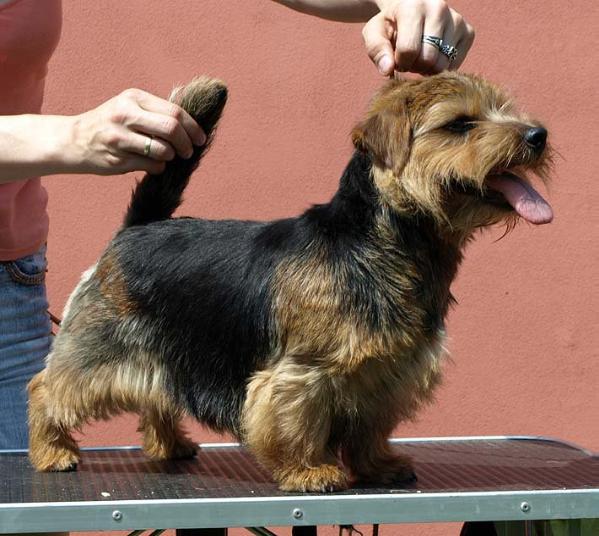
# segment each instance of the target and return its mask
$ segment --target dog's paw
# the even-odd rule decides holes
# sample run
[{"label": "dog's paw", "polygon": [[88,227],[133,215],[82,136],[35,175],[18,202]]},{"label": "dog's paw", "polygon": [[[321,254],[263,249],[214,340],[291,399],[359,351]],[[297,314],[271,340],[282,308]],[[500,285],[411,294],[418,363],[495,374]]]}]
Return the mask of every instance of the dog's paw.
[{"label": "dog's paw", "polygon": [[387,485],[394,483],[398,483],[411,484],[417,481],[417,476],[415,472],[410,457],[398,455],[380,460],[379,460],[365,471],[356,475],[358,482]]},{"label": "dog's paw", "polygon": [[415,472],[412,467],[407,467],[392,474],[389,478],[390,478],[389,482],[397,483],[401,483],[412,484],[417,482],[418,478]]},{"label": "dog's paw", "polygon": [[66,463],[57,464],[50,469],[51,472],[71,472],[76,471],[78,466],[78,462],[69,462],[68,464]]},{"label": "dog's paw", "polygon": [[75,471],[79,462],[79,456],[78,452],[66,449],[59,449],[51,446],[44,449],[44,453],[38,456],[30,454],[31,462],[36,469],[36,470],[44,472],[64,472]]},{"label": "dog's paw", "polygon": [[174,459],[187,459],[192,458],[197,455],[198,445],[194,442],[186,437],[179,437],[176,441],[165,443],[153,441],[154,442],[145,441],[143,447],[144,451],[149,458],[156,461]]},{"label": "dog's paw", "polygon": [[171,459],[189,459],[197,456],[198,446],[195,442],[190,439],[186,438],[181,438],[174,446],[171,452],[172,452]]},{"label": "dog's paw", "polygon": [[287,470],[284,475],[278,478],[280,489],[284,491],[317,492],[329,492],[343,490],[349,488],[349,481],[347,476],[338,466],[327,464],[323,464],[315,467]]}]

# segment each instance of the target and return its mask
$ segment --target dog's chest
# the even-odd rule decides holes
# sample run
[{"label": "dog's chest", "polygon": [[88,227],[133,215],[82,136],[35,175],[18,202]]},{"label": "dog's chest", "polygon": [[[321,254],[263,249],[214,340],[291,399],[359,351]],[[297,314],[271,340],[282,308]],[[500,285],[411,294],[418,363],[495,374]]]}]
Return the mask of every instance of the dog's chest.
[{"label": "dog's chest", "polygon": [[434,391],[441,381],[442,365],[446,351],[444,347],[445,333],[443,329],[439,329],[434,335],[412,347],[395,347],[395,353],[373,355],[366,359],[350,373],[334,377],[332,382],[335,388],[340,414],[347,416],[358,415],[373,414],[368,418],[376,419],[378,415],[388,415],[395,422],[411,418],[421,405],[430,401]]}]

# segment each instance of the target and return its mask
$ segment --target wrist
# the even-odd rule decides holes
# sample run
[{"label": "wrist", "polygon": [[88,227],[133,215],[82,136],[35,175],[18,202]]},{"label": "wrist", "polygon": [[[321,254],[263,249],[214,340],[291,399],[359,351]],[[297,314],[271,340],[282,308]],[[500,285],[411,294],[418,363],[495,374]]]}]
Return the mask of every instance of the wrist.
[{"label": "wrist", "polygon": [[79,120],[79,116],[45,116],[47,120],[44,125],[49,129],[46,134],[48,141],[45,147],[45,153],[42,157],[47,168],[54,173],[72,173],[83,172],[82,167],[84,160],[83,154],[77,136]]},{"label": "wrist", "polygon": [[51,116],[35,114],[23,114],[11,116],[0,116],[0,183],[15,181],[32,177],[75,172],[84,160],[77,156],[78,150],[73,142],[74,118],[62,116]]},{"label": "wrist", "polygon": [[75,117],[47,115],[26,114],[19,117],[19,122],[12,131],[16,139],[16,160],[20,165],[27,166],[37,175],[41,176],[76,172],[78,162],[75,139]]},{"label": "wrist", "polygon": [[382,12],[384,11],[389,4],[391,0],[373,0],[373,2],[376,6],[379,11]]}]

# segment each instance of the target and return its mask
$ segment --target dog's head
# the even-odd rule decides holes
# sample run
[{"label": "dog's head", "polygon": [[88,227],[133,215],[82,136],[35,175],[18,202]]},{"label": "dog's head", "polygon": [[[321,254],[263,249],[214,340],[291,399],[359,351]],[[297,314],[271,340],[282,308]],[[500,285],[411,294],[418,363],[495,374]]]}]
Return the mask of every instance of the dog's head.
[{"label": "dog's head", "polygon": [[373,161],[373,180],[383,200],[397,211],[418,210],[432,214],[439,222],[459,231],[467,231],[504,220],[512,222],[519,216],[535,224],[548,223],[552,218],[552,209],[532,186],[527,175],[531,173],[546,181],[550,156],[546,142],[547,132],[539,123],[518,112],[513,103],[499,88],[478,77],[454,73],[444,73],[419,80],[391,81],[375,98],[366,119],[354,128],[352,138],[357,149],[369,154]]}]

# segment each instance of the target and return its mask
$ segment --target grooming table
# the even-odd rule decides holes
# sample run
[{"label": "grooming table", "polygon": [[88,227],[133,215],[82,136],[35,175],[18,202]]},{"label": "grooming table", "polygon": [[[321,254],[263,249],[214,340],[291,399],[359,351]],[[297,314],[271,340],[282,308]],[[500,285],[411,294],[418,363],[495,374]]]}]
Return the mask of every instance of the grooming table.
[{"label": "grooming table", "polygon": [[[272,534],[264,526],[301,526],[464,521],[518,521],[599,518],[599,458],[581,448],[556,440],[537,437],[466,437],[392,440],[393,447],[413,457],[418,480],[412,484],[381,487],[358,487],[342,492],[323,494],[286,493],[279,491],[267,472],[261,468],[244,448],[236,444],[202,444],[197,459],[157,462],[149,461],[137,447],[83,449],[82,460],[76,473],[35,473],[29,464],[26,451],[0,451],[0,532],[81,531],[121,530],[164,529],[247,527],[253,534]],[[295,529],[294,534],[316,534],[315,529]],[[226,534],[222,531],[200,531],[194,534]]]}]

